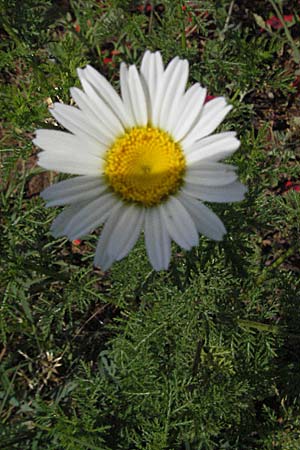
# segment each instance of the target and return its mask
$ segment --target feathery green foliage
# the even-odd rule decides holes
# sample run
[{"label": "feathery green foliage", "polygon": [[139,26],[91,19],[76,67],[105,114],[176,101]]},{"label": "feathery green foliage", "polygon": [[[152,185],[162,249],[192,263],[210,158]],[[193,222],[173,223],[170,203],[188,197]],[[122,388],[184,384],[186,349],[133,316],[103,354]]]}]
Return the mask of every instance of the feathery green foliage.
[{"label": "feathery green foliage", "polygon": [[[0,351],[0,449],[91,450],[153,450],[274,449],[293,450],[300,447],[300,315],[299,270],[300,192],[285,187],[288,180],[295,187],[300,178],[299,159],[299,84],[292,85],[298,73],[282,29],[262,31],[257,24],[258,16],[266,20],[274,13],[270,3],[255,1],[232,2],[228,0],[139,2],[131,0],[1,1],[2,18],[0,51],[1,85],[1,182]],[[79,84],[75,69],[89,63],[105,74],[118,90],[118,66],[121,60],[138,64],[146,48],[161,50],[165,63],[177,54],[190,62],[190,82],[200,81],[214,95],[226,95],[234,108],[222,129],[236,129],[243,144],[231,160],[239,167],[241,179],[250,187],[247,199],[241,204],[212,205],[226,225],[228,233],[224,241],[218,244],[201,237],[199,247],[187,254],[175,247],[169,272],[157,273],[150,268],[142,239],[126,259],[115,264],[106,275],[91,266],[98,233],[91,234],[78,246],[63,239],[54,239],[48,229],[58,210],[46,209],[39,191],[62,176],[44,172],[36,166],[36,151],[31,142],[35,129],[54,125],[46,107],[55,101],[70,102],[69,87]],[[296,12],[297,1],[280,2],[283,14]],[[298,23],[292,27],[295,45],[299,44]]]}]

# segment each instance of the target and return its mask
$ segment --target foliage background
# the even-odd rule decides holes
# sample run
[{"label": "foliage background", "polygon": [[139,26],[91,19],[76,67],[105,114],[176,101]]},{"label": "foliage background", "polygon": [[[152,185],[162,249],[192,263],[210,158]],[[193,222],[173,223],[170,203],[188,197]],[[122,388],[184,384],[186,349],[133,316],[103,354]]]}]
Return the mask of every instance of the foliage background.
[{"label": "foliage background", "polygon": [[[299,138],[300,116],[298,53],[299,27],[299,1],[179,1],[143,2],[127,0],[24,0],[1,0],[0,56],[1,82],[1,183],[0,352],[0,449],[106,450],[115,449],[291,449],[300,448],[300,360],[299,231],[300,225]],[[220,244],[201,238],[198,248],[187,254],[174,246],[172,263],[169,272],[153,273],[147,260],[142,239],[127,258],[104,273],[91,265],[98,233],[93,233],[78,245],[51,237],[49,227],[59,208],[47,210],[38,194],[42,189],[62,176],[55,173],[44,172],[36,166],[36,150],[31,142],[35,129],[54,126],[47,107],[55,101],[70,102],[69,87],[79,84],[75,69],[89,63],[102,71],[118,89],[118,66],[121,60],[138,64],[145,48],[162,50],[165,63],[176,54],[190,61],[190,82],[199,81],[208,88],[210,95],[225,95],[234,106],[222,129],[236,129],[243,144],[232,159],[239,167],[241,179],[250,187],[247,199],[240,204],[212,205],[226,225],[229,234]],[[274,29],[267,20],[279,11],[283,15],[293,15],[293,20]]]}]

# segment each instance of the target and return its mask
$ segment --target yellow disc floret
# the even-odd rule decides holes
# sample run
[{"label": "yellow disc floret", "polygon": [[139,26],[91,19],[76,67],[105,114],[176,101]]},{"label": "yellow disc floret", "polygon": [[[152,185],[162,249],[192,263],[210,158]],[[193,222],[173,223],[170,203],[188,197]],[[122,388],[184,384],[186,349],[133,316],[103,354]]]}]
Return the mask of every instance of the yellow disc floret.
[{"label": "yellow disc floret", "polygon": [[104,171],[108,183],[112,190],[124,200],[140,203],[145,206],[153,206],[158,204],[165,200],[168,196],[177,192],[182,183],[186,165],[184,154],[179,144],[175,142],[168,133],[157,128],[147,127],[136,127],[129,130],[123,135],[116,140],[106,153]]}]

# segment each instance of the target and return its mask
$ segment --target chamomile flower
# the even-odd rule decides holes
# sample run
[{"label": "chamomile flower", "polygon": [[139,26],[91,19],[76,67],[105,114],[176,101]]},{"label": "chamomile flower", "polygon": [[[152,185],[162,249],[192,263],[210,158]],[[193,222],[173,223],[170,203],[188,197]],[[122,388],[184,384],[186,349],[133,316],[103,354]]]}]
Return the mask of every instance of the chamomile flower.
[{"label": "chamomile flower", "polygon": [[217,241],[221,240],[226,231],[222,221],[202,202],[232,202],[242,200],[247,188],[238,181],[235,166],[218,162],[231,154],[241,145],[234,131],[212,134],[222,121],[231,108],[222,96],[205,103],[206,91],[198,82],[186,90],[189,69],[187,61],[176,57],[164,68],[160,52],[145,52],[142,61],[140,71],[133,65],[120,64],[120,96],[103,76],[90,66],[77,70],[83,89],[71,88],[71,95],[79,108],[57,103],[50,111],[54,117],[68,132],[52,130],[37,130],[34,143],[43,150],[39,155],[39,165],[47,169],[79,175],[48,187],[41,194],[49,206],[68,205],[52,223],[52,232],[55,237],[66,235],[71,241],[83,237],[98,227],[104,225],[96,249],[94,263],[106,271],[114,261],[123,259],[131,251],[143,231],[147,253],[154,270],[167,269],[170,261],[172,240],[187,251],[198,244],[199,233]]}]

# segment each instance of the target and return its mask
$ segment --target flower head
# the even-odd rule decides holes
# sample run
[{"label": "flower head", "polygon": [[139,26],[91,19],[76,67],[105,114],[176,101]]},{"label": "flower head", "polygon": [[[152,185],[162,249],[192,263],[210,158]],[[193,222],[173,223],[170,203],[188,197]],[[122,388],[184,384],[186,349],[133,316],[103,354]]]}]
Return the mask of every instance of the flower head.
[{"label": "flower head", "polygon": [[[266,20],[266,24],[275,29],[279,29],[283,28],[283,24],[279,17],[273,16]],[[289,23],[294,21],[294,16],[292,15],[284,15],[283,18],[284,22]]]},{"label": "flower head", "polygon": [[139,72],[135,65],[121,64],[120,75],[121,97],[106,79],[90,66],[77,70],[83,89],[71,88],[71,94],[79,108],[57,103],[51,111],[56,120],[70,132],[38,129],[34,143],[45,151],[39,153],[39,165],[47,169],[80,175],[49,187],[41,194],[49,206],[69,205],[52,223],[52,232],[55,237],[66,235],[70,240],[79,239],[103,224],[103,228],[97,247],[94,262],[105,270],[128,254],[143,231],[147,253],[153,268],[159,270],[168,268],[171,255],[171,239],[187,251],[198,244],[198,232],[214,240],[221,240],[226,231],[222,222],[202,201],[229,202],[242,200],[246,191],[245,186],[238,182],[235,166],[217,162],[232,154],[241,145],[234,132],[212,134],[222,121],[231,108],[221,96],[205,104],[206,90],[197,83],[186,90],[188,75],[188,62],[175,57],[164,69],[161,53],[145,51]]}]

